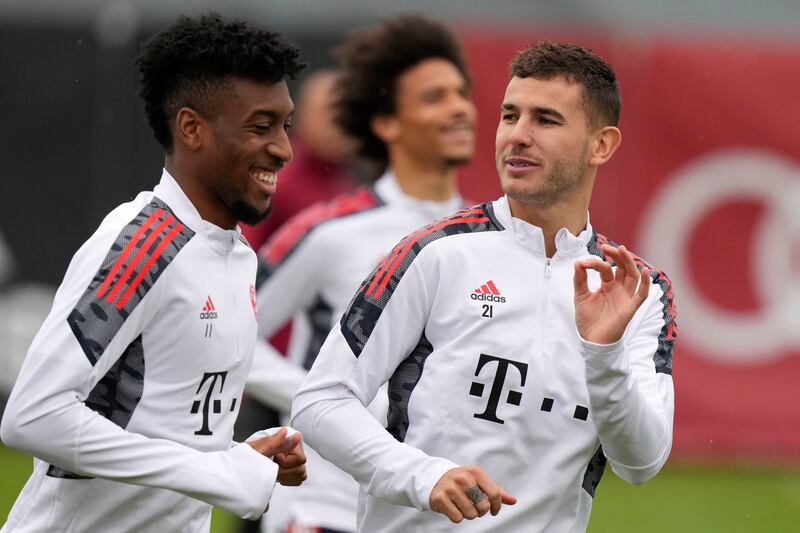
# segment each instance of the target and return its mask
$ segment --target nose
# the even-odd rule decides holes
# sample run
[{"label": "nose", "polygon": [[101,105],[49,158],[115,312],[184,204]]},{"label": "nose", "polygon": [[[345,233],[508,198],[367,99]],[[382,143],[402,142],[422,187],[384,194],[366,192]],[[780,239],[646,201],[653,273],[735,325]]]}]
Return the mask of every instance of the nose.
[{"label": "nose", "polygon": [[533,129],[529,123],[523,118],[521,118],[512,125],[507,137],[508,143],[517,146],[530,146],[534,143],[533,134]]},{"label": "nose", "polygon": [[476,110],[474,103],[470,98],[459,91],[456,91],[450,100],[451,104],[451,111],[455,117],[474,117]]},{"label": "nose", "polygon": [[282,161],[283,164],[287,163],[293,159],[293,152],[287,132],[281,128],[274,138],[268,143],[266,148],[269,155]]}]

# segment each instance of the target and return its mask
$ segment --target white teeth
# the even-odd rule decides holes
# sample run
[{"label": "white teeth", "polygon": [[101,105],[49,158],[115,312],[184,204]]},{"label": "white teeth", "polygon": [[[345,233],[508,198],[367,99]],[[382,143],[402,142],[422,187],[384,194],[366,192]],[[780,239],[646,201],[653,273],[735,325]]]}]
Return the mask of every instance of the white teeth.
[{"label": "white teeth", "polygon": [[275,185],[277,181],[277,173],[271,173],[264,171],[257,171],[252,174],[258,181],[271,185]]}]

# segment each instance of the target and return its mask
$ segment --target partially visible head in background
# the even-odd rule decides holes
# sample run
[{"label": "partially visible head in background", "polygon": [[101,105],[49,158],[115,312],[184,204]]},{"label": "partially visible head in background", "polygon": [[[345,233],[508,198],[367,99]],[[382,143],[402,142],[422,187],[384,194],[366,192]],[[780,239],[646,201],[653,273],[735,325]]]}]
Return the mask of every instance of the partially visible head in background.
[{"label": "partially visible head in background", "polygon": [[386,21],[378,25],[355,32],[336,50],[342,69],[341,88],[337,118],[345,131],[359,141],[359,155],[390,165],[393,153],[426,161],[433,165],[453,166],[468,162],[474,151],[475,108],[470,98],[470,78],[461,48],[452,32],[441,23],[416,15],[406,15]]},{"label": "partially visible head in background", "polygon": [[339,73],[332,69],[322,69],[310,73],[303,79],[297,100],[297,109],[293,123],[293,138],[301,143],[304,150],[320,161],[337,165],[344,163],[353,157],[357,148],[356,141],[344,132],[335,119],[335,103],[338,98],[338,86]]},{"label": "partially visible head in background", "polygon": [[284,41],[279,34],[256,28],[242,21],[225,21],[216,13],[195,18],[181,17],[171,26],[146,42],[136,60],[141,82],[140,92],[146,116],[155,137],[166,153],[166,165],[204,218],[223,227],[230,227],[239,221],[255,223],[267,214],[271,197],[275,189],[277,172],[293,157],[286,133],[291,122],[293,106],[285,80],[295,78],[304,66],[298,60],[298,50]]}]

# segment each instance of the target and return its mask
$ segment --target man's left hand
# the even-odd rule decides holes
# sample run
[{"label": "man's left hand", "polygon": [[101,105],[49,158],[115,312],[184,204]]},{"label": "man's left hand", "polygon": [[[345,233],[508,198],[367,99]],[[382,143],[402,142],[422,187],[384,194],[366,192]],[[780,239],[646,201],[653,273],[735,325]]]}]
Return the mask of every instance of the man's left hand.
[{"label": "man's left hand", "polygon": [[[647,298],[650,285],[649,270],[646,266],[639,272],[632,254],[623,246],[616,248],[605,244],[600,247],[605,255],[617,265],[616,273],[609,263],[596,257],[575,261],[574,286],[575,320],[579,335],[587,341],[599,344],[611,344],[621,339],[628,324],[636,311]],[[586,272],[591,269],[600,273],[601,285],[594,293],[588,287],[588,277]]]}]

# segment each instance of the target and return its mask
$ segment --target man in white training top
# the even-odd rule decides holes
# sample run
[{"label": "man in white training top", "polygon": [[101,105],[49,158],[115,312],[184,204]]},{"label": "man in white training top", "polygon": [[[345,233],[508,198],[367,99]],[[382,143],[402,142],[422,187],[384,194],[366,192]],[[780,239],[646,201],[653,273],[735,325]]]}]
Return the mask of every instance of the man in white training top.
[{"label": "man in white training top", "polygon": [[[367,494],[359,530],[365,532],[574,532],[586,530],[593,497],[607,460],[619,477],[640,484],[657,473],[666,460],[671,446],[673,412],[672,353],[676,333],[671,285],[665,275],[593,230],[587,211],[598,167],[608,161],[620,144],[618,83],[611,67],[592,52],[576,45],[544,43],[524,49],[513,59],[496,137],[496,164],[505,196],[445,218],[404,238],[361,286],[340,322],[330,334],[293,404],[293,421],[316,452],[353,475]],[[388,424],[385,430],[364,409],[387,382],[389,402]]]},{"label": "man in white training top", "polygon": [[254,222],[267,214],[279,169],[293,157],[286,133],[294,108],[285,82],[301,69],[296,50],[275,34],[210,15],[195,19],[184,17],[149,41],[137,60],[146,115],[156,138],[166,152],[160,184],[110,212],[72,259],[50,314],[33,342],[6,409],[1,431],[4,443],[35,456],[34,471],[12,509],[2,532],[132,532],[209,531],[212,504],[248,519],[258,518],[266,509],[276,481],[296,486],[306,478],[299,433],[289,436],[285,430],[241,444],[230,442],[258,331],[255,295],[256,255],[239,233],[238,221]]}]

